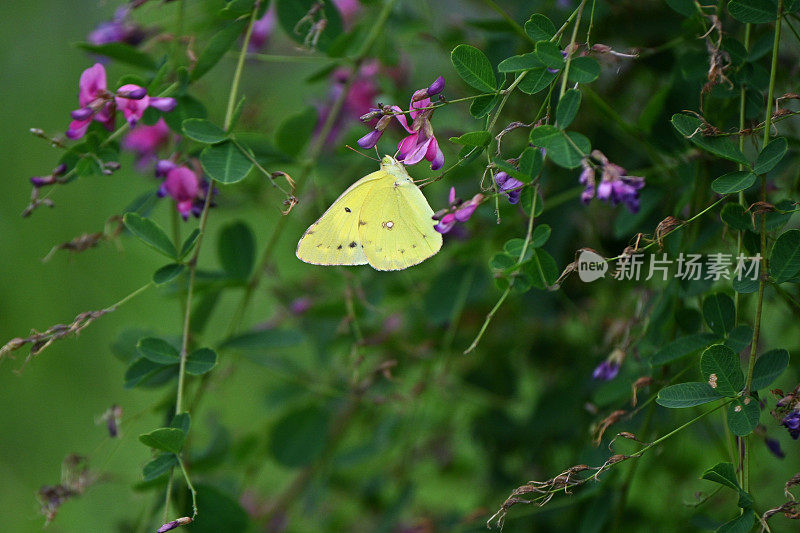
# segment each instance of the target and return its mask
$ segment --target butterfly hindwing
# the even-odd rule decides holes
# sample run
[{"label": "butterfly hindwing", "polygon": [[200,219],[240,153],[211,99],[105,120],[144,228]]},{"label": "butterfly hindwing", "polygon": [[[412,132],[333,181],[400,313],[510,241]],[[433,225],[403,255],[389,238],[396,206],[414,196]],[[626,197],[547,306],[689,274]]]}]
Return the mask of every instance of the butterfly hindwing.
[{"label": "butterfly hindwing", "polygon": [[433,212],[422,193],[406,174],[404,178],[391,177],[376,183],[367,196],[362,207],[360,218],[363,223],[359,227],[360,237],[364,247],[364,253],[369,264],[377,270],[400,270],[418,264],[438,252],[442,244],[442,236],[433,229],[434,223],[432,219]]},{"label": "butterfly hindwing", "polygon": [[387,178],[388,174],[382,169],[364,177],[349,187],[314,224],[310,226],[298,243],[296,254],[298,258],[305,262],[320,265],[359,265],[369,263],[364,253],[359,233],[359,215],[367,198],[376,184]]}]

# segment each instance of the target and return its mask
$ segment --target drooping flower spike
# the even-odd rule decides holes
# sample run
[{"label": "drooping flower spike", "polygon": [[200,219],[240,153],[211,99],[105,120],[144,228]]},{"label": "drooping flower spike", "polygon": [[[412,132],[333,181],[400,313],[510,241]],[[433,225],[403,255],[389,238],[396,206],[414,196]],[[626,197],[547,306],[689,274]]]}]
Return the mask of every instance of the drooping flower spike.
[{"label": "drooping flower spike", "polygon": [[409,115],[413,122],[409,125],[408,120],[400,106],[388,106],[372,109],[360,118],[364,122],[369,122],[381,116],[372,131],[358,140],[359,146],[366,149],[374,147],[390,123],[390,117],[395,116],[409,135],[403,138],[398,145],[398,159],[407,165],[413,165],[424,159],[430,161],[432,170],[437,170],[444,165],[444,155],[434,134],[430,120],[434,110],[430,108],[431,104],[430,97],[442,92],[444,85],[444,78],[440,76],[427,88],[418,90],[413,94],[409,108]]},{"label": "drooping flower spike", "polygon": [[521,193],[524,186],[523,182],[510,176],[504,171],[495,173],[494,180],[498,187],[499,191],[507,196],[510,204],[517,204],[520,200]]},{"label": "drooping flower spike", "polygon": [[591,163],[586,159],[582,162],[583,168],[579,178],[580,182],[585,188],[581,196],[582,203],[587,204],[595,197],[614,206],[622,203],[633,213],[637,213],[640,208],[639,192],[645,185],[644,177],[629,176],[624,168],[609,161],[603,153],[595,149],[590,156],[598,161],[602,171],[600,183],[596,183],[595,170]]},{"label": "drooping flower spike", "polygon": [[[157,193],[159,197],[169,196],[175,201],[177,210],[184,220],[188,220],[190,214],[199,217],[204,206],[206,197],[210,190],[210,186],[208,182],[200,177],[196,172],[186,166],[178,165],[173,160],[160,160],[156,165],[156,176],[165,178]],[[216,194],[216,187],[210,194]],[[213,202],[209,206],[214,207]]]}]

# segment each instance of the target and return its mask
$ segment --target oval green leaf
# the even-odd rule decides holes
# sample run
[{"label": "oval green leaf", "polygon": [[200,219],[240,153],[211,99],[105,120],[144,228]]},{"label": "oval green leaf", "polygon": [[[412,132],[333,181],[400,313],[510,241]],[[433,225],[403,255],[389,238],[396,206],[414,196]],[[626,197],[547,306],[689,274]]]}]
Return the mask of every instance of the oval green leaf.
[{"label": "oval green leaf", "polygon": [[222,143],[208,146],[201,153],[200,158],[203,168],[208,175],[213,179],[221,183],[228,184],[235,183],[244,179],[253,167],[253,165],[250,161],[233,142],[227,141]]},{"label": "oval green leaf", "polygon": [[760,355],[755,363],[751,385],[751,389],[756,391],[767,387],[784,372],[788,366],[790,357],[788,351],[784,349],[774,349]]},{"label": "oval green leaf", "polygon": [[480,50],[472,46],[465,44],[460,44],[454,48],[451,54],[451,61],[456,71],[465,82],[472,87],[482,92],[494,92],[497,87],[497,82],[491,64],[485,54]]},{"label": "oval green leaf", "polygon": [[130,212],[124,215],[123,222],[128,230],[143,242],[160,253],[172,259],[177,259],[177,252],[172,242],[161,227],[153,221],[147,218],[142,217],[136,213]]},{"label": "oval green leaf", "polygon": [[738,355],[730,348],[721,344],[711,346],[704,351],[700,360],[700,369],[709,386],[721,395],[729,397],[735,396],[744,388],[745,381]]},{"label": "oval green leaf", "polygon": [[180,356],[178,351],[169,343],[162,339],[154,337],[147,337],[139,340],[137,344],[137,350],[141,356],[153,362],[164,365],[176,364],[180,362]]},{"label": "oval green leaf", "polygon": [[556,109],[556,126],[562,130],[568,127],[574,119],[580,107],[581,101],[581,94],[579,90],[575,89],[568,89],[558,102]]},{"label": "oval green leaf", "polygon": [[656,399],[658,404],[668,408],[685,408],[700,405],[721,399],[721,397],[708,383],[696,382],[687,382],[666,387],[660,390]]},{"label": "oval green leaf", "polygon": [[215,144],[223,141],[227,139],[227,133],[221,128],[206,119],[198,118],[190,118],[182,121],[182,130],[187,137],[196,141],[206,144]]},{"label": "oval green leaf", "polygon": [[711,187],[713,191],[719,194],[728,194],[735,193],[746,190],[754,184],[757,176],[752,172],[748,171],[735,171],[723,175],[713,181]]},{"label": "oval green leaf", "polygon": [[778,284],[789,280],[795,277],[800,271],[800,230],[796,229],[791,229],[780,235],[774,244],[770,255],[769,270],[769,274]]},{"label": "oval green leaf", "polygon": [[180,429],[176,428],[160,428],[139,436],[139,441],[152,448],[175,454],[179,453],[187,435]]}]

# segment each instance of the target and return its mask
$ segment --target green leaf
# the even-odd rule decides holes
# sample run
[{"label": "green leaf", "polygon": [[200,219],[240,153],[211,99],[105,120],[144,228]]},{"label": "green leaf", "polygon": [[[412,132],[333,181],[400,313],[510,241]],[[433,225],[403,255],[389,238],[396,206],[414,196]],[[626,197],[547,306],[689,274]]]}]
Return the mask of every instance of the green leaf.
[{"label": "green leaf", "polygon": [[161,227],[153,221],[147,218],[142,217],[136,213],[129,212],[124,215],[123,221],[126,227],[133,234],[143,242],[157,251],[172,259],[177,259],[177,252],[172,242]]},{"label": "green leaf", "polygon": [[656,401],[658,404],[668,408],[682,408],[700,405],[721,399],[721,397],[708,383],[696,382],[687,382],[666,387],[660,390]]},{"label": "green leaf", "polygon": [[188,374],[195,375],[201,375],[206,373],[213,369],[217,363],[217,355],[215,351],[209,348],[202,348],[193,351],[188,356],[186,362],[185,370]]},{"label": "green leaf", "polygon": [[551,227],[546,224],[538,224],[534,229],[532,236],[530,245],[535,248],[539,248],[543,246],[549,238],[551,234]]},{"label": "green leaf", "polygon": [[754,167],[755,174],[763,174],[772,170],[783,158],[787,152],[788,148],[788,144],[786,138],[782,137],[777,137],[772,140],[762,149],[757,158]]},{"label": "green leaf", "polygon": [[139,436],[139,441],[148,446],[163,451],[175,454],[180,452],[186,437],[185,433],[181,429],[175,428],[160,428]]},{"label": "green leaf", "polygon": [[95,54],[102,55],[114,60],[130,65],[152,71],[156,70],[158,66],[152,57],[138,49],[128,44],[121,42],[110,43],[95,45],[87,43],[79,43],[78,47]]},{"label": "green leaf", "polygon": [[491,161],[497,169],[505,172],[515,178],[522,180],[526,180],[527,176],[507,161],[499,158],[495,158]]},{"label": "green leaf", "polygon": [[526,71],[536,68],[544,67],[542,63],[535,52],[525,54],[512,56],[502,61],[498,64],[498,71],[504,73]]},{"label": "green leaf", "polygon": [[137,350],[141,356],[153,362],[163,365],[176,364],[180,362],[180,356],[178,351],[169,343],[162,339],[154,337],[147,337],[139,340],[137,344]]},{"label": "green leaf", "polygon": [[531,147],[529,147],[524,150],[519,159],[519,173],[525,177],[519,178],[525,183],[529,183],[538,176],[542,168],[543,160],[541,150]]},{"label": "green leaf", "polygon": [[739,353],[752,342],[753,330],[749,325],[739,325],[731,330],[726,339],[724,344],[729,347],[735,352]]},{"label": "green leaf", "polygon": [[162,377],[169,377],[169,374],[165,374],[165,371],[170,368],[178,368],[174,365],[167,366],[157,363],[145,358],[139,358],[129,365],[125,373],[124,380],[124,387],[127,389],[142,385],[148,385],[155,381],[157,376]]},{"label": "green leaf", "polygon": [[700,363],[700,368],[704,378],[718,394],[729,397],[735,396],[744,388],[745,381],[738,355],[730,348],[721,344],[715,344],[706,349],[701,356]]},{"label": "green leaf", "polygon": [[180,275],[185,270],[185,265],[178,263],[170,263],[158,269],[153,276],[153,280],[157,285],[161,285],[170,282]]},{"label": "green leaf", "polygon": [[527,74],[520,82],[517,87],[521,91],[527,94],[532,95],[537,93],[548,87],[555,80],[559,73],[548,71],[546,67],[537,68],[531,69]]},{"label": "green leaf", "polygon": [[450,137],[450,141],[456,144],[467,146],[480,147],[488,145],[492,137],[490,132],[486,131],[472,131],[464,134],[458,137]]},{"label": "green leaf", "polygon": [[740,163],[749,167],[749,162],[742,152],[735,146],[731,140],[726,137],[705,137],[699,129],[702,125],[702,121],[695,117],[683,114],[676,114],[672,116],[671,122],[677,131],[691,142],[701,148],[715,155]]},{"label": "green leaf", "polygon": [[470,105],[469,111],[472,116],[477,119],[484,117],[490,112],[491,112],[498,103],[500,99],[499,95],[485,95],[474,99]]},{"label": "green leaf", "polygon": [[767,387],[785,371],[789,363],[789,352],[784,349],[774,349],[760,355],[755,363],[751,385],[751,389],[756,391]]},{"label": "green leaf", "polygon": [[250,227],[242,221],[236,221],[225,226],[221,229],[217,249],[219,260],[224,270],[234,279],[245,280],[250,276],[255,262],[256,246],[255,237]]},{"label": "green leaf", "polygon": [[244,179],[254,166],[250,161],[233,142],[227,141],[223,143],[208,146],[200,153],[200,158],[203,168],[208,175],[221,183],[228,184],[235,183]]},{"label": "green leaf", "polygon": [[720,215],[723,222],[733,229],[739,231],[754,230],[751,214],[745,212],[745,208],[740,203],[728,203],[723,208]]},{"label": "green leaf", "polygon": [[752,530],[755,521],[755,517],[753,511],[748,509],[744,511],[744,513],[729,521],[723,524],[718,528],[716,529],[716,533],[746,533]]},{"label": "green leaf", "polygon": [[[275,0],[278,21],[281,27],[288,36],[300,45],[304,45],[311,28],[311,23],[299,23],[319,1],[317,0]],[[324,29],[319,36],[316,48],[326,53],[342,33],[343,28],[341,16],[334,4],[327,2],[323,5],[322,12],[326,21]]]},{"label": "green leaf", "polygon": [[541,41],[537,42],[535,48],[536,54],[540,61],[547,67],[559,69],[563,68],[564,64],[564,57],[560,48],[554,43],[549,41]]},{"label": "green leaf", "polygon": [[710,345],[719,340],[717,335],[709,333],[697,333],[673,340],[654,353],[651,359],[651,364],[656,365],[661,365],[666,364],[684,357]]},{"label": "green leaf", "polygon": [[298,332],[294,330],[278,329],[268,329],[266,330],[256,331],[243,334],[228,338],[220,346],[220,348],[247,350],[253,350],[283,348],[294,346],[303,341],[303,336]]},{"label": "green leaf", "polygon": [[568,127],[574,119],[580,107],[581,101],[581,94],[579,90],[575,89],[568,89],[558,102],[556,109],[556,126],[562,130]]},{"label": "green leaf", "polygon": [[306,145],[312,137],[317,124],[317,110],[313,107],[309,106],[300,112],[287,118],[279,127],[276,133],[275,142],[277,148],[292,158],[296,158],[300,156]]},{"label": "green leaf", "polygon": [[757,176],[752,172],[748,171],[735,171],[723,175],[713,181],[711,187],[713,191],[719,194],[728,194],[735,193],[746,190],[754,184]]},{"label": "green leaf", "polygon": [[547,151],[547,155],[555,164],[567,168],[577,168],[581,163],[582,158],[591,152],[591,143],[584,135],[574,132],[564,132],[551,125],[543,125],[533,130],[530,135],[530,140],[533,145],[544,147]]},{"label": "green leaf", "polygon": [[196,244],[201,233],[199,229],[195,229],[184,241],[179,254],[179,258],[183,259],[193,249]]},{"label": "green leaf", "polygon": [[239,20],[230,24],[216,33],[211,39],[199,56],[190,76],[191,81],[196,81],[206,74],[218,63],[237,41],[247,24],[247,20]]},{"label": "green leaf", "polygon": [[732,17],[741,22],[759,24],[773,21],[777,19],[777,7],[775,2],[771,0],[731,0],[728,4],[728,9]]},{"label": "green leaf", "polygon": [[312,405],[291,410],[281,417],[275,424],[271,430],[269,445],[269,451],[278,463],[288,467],[300,467],[308,465],[317,459],[325,448],[327,441],[330,414],[323,408]]},{"label": "green leaf", "polygon": [[[513,238],[504,243],[504,252],[510,256],[516,262],[518,261],[524,245],[524,239],[518,238]],[[530,245],[526,249],[526,253],[522,259],[523,261],[529,259],[532,255],[532,251]]]},{"label": "green leaf", "polygon": [[795,277],[800,271],[800,230],[796,229],[792,229],[785,232],[778,237],[774,244],[770,255],[769,268],[770,275],[778,284],[789,280]]},{"label": "green leaf", "polygon": [[560,274],[556,261],[548,252],[541,248],[534,248],[532,257],[530,262],[526,263],[523,271],[531,277],[530,282],[533,287],[540,289],[546,289],[554,285]]},{"label": "green leaf", "polygon": [[534,13],[524,25],[525,32],[535,41],[542,41],[551,39],[556,34],[556,28],[552,21],[549,18],[542,14]]},{"label": "green leaf", "polygon": [[760,272],[761,262],[754,259],[745,258],[743,262],[740,270],[734,272],[732,279],[732,287],[736,292],[746,294],[753,293],[758,290],[760,281]]},{"label": "green leaf", "polygon": [[224,130],[208,120],[199,118],[190,118],[182,122],[182,131],[189,138],[202,143],[209,144],[214,144],[222,142],[227,139],[227,134]]},{"label": "green leaf", "polygon": [[178,463],[177,458],[173,453],[163,453],[143,466],[143,477],[145,482],[151,481],[167,473]]},{"label": "green leaf", "polygon": [[697,13],[695,4],[693,0],[666,0],[667,5],[679,13],[687,17],[691,17]]},{"label": "green leaf", "polygon": [[456,71],[465,82],[472,87],[482,92],[494,92],[497,87],[497,82],[491,64],[485,54],[477,48],[466,44],[460,44],[454,48],[451,54],[451,61]]},{"label": "green leaf", "polygon": [[174,416],[171,422],[169,427],[176,428],[182,430],[184,434],[188,435],[191,423],[191,418],[189,412],[182,412]]},{"label": "green leaf", "polygon": [[600,76],[601,70],[600,64],[595,58],[587,56],[572,57],[568,78],[569,82],[586,84],[593,82]]},{"label": "green leaf", "polygon": [[755,428],[758,424],[760,416],[760,408],[757,400],[749,396],[744,398],[738,398],[729,405],[727,419],[729,428],[734,435],[741,437],[749,435]]},{"label": "green leaf", "polygon": [[735,324],[735,308],[733,300],[727,295],[723,293],[716,293],[707,296],[703,302],[703,312],[704,318],[710,329],[719,336],[723,336],[733,329]]},{"label": "green leaf", "polygon": [[704,472],[701,478],[707,480],[729,487],[737,491],[740,490],[734,466],[729,462],[721,462]]}]

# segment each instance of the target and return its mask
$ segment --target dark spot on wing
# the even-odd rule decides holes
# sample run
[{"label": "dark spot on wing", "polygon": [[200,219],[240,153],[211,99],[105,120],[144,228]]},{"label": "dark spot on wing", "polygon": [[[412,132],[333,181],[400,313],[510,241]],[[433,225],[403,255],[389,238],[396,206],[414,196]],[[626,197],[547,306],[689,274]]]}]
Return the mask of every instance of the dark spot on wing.
[{"label": "dark spot on wing", "polygon": [[412,244],[412,248],[416,248],[417,247],[416,244]]},{"label": "dark spot on wing", "polygon": [[344,246],[340,245],[337,247],[337,250],[341,250],[343,247]]},{"label": "dark spot on wing", "polygon": [[400,249],[399,251],[402,255],[403,253],[404,255],[405,251],[404,249]]},{"label": "dark spot on wing", "polygon": [[368,224],[362,220],[359,220],[358,225],[361,226]]},{"label": "dark spot on wing", "polygon": [[351,248],[353,248],[357,246],[357,243],[354,241],[349,244],[350,249]]},{"label": "dark spot on wing", "polygon": [[311,235],[315,232],[309,230],[309,231],[306,232],[306,235]]},{"label": "dark spot on wing", "polygon": [[345,209],[345,212],[350,213],[351,213],[351,209],[347,207],[343,208]]},{"label": "dark spot on wing", "polygon": [[319,248],[322,247],[322,244],[319,244],[315,247]]}]

